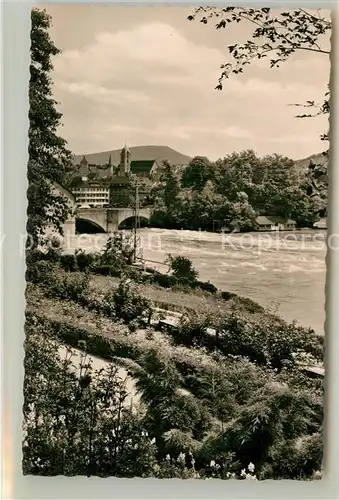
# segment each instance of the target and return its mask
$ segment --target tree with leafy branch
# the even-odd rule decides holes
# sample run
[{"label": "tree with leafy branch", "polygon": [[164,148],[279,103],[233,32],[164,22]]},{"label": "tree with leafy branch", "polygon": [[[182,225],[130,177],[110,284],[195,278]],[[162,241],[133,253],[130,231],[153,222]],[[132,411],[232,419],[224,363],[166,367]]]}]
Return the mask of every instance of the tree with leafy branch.
[{"label": "tree with leafy branch", "polygon": [[[279,11],[269,8],[259,8],[229,7],[221,8],[210,6],[203,6],[195,9],[194,13],[188,16],[189,20],[199,19],[201,23],[206,24],[212,19],[216,19],[216,29],[227,28],[230,24],[247,23],[253,26],[252,37],[244,43],[235,43],[228,46],[229,54],[233,57],[233,62],[227,62],[220,66],[222,70],[217,87],[220,91],[223,87],[223,81],[233,74],[243,73],[245,68],[256,60],[267,59],[271,68],[278,67],[285,62],[295,53],[301,51],[312,52],[330,57],[330,49],[322,45],[326,39],[326,35],[331,31],[331,21],[322,9],[311,11],[300,8],[292,11]],[[329,99],[329,90],[326,91],[324,103],[318,106],[318,110],[316,114],[323,113],[329,113],[330,108]],[[313,101],[306,101],[305,106],[309,108],[318,105]],[[307,114],[301,116],[311,116]]]},{"label": "tree with leafy branch", "polygon": [[27,194],[28,202],[27,217],[27,232],[36,244],[45,231],[47,226],[52,226],[62,233],[62,223],[67,219],[69,212],[66,199],[55,192],[52,182],[63,183],[72,164],[71,152],[67,149],[65,139],[58,136],[58,128],[61,124],[62,115],[57,109],[57,104],[52,94],[52,80],[50,75],[53,70],[52,58],[60,53],[50,38],[49,31],[51,24],[51,18],[45,10],[33,8],[31,12],[31,54],[29,92],[29,136],[28,187]]},{"label": "tree with leafy branch", "polygon": [[173,256],[169,254],[166,261],[168,265],[174,276],[178,278],[187,278],[188,280],[195,281],[198,277],[198,271],[195,269],[191,260],[183,256]]},{"label": "tree with leafy branch", "polygon": [[[328,44],[328,36],[331,31],[332,24],[328,12],[322,9],[312,10],[300,8],[289,11],[283,11],[267,7],[261,8],[248,8],[231,6],[222,8],[210,6],[202,6],[195,9],[194,13],[188,16],[188,20],[198,20],[205,25],[212,20],[216,20],[215,29],[225,29],[232,24],[246,23],[253,27],[251,38],[243,43],[234,43],[228,46],[228,51],[233,61],[222,64],[220,77],[216,89],[222,90],[224,80],[244,72],[245,68],[257,60],[266,60],[271,68],[277,68],[288,60],[297,52],[310,52],[326,57],[330,57],[330,48]],[[306,112],[296,115],[297,118],[309,118],[330,113],[330,92],[328,84],[323,103],[318,103],[313,100],[308,100],[304,103],[291,103],[291,105],[305,108]],[[327,163],[319,165],[320,175],[326,178],[324,182],[319,185],[315,185],[311,182],[313,188],[309,196],[315,196],[326,197],[327,190]],[[325,141],[329,139],[328,133],[321,134],[321,139]],[[313,170],[310,164],[309,175],[313,179]],[[324,151],[324,155],[328,156],[328,151]]]}]

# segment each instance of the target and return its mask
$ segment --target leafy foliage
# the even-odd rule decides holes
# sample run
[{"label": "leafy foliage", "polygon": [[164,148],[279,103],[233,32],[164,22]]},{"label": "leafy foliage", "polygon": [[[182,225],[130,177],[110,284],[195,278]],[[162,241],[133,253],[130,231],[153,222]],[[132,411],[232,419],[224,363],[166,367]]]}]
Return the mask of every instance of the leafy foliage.
[{"label": "leafy foliage", "polygon": [[174,276],[178,278],[186,278],[189,280],[194,281],[198,278],[198,273],[193,266],[192,262],[188,258],[181,256],[173,256],[169,253],[167,260],[167,262]]},{"label": "leafy foliage", "polygon": [[152,305],[150,301],[145,298],[140,296],[137,289],[128,277],[123,277],[120,281],[118,287],[111,292],[108,292],[105,296],[100,310],[109,316],[115,315],[117,318],[122,319],[125,323],[130,324],[134,321],[134,324],[145,323],[149,323],[152,315]]},{"label": "leafy foliage", "polygon": [[89,278],[88,274],[83,273],[82,275],[78,276],[67,275],[61,278],[61,279],[55,275],[50,275],[49,281],[45,283],[46,287],[46,296],[51,297],[57,298],[63,300],[74,300],[78,302],[83,303],[85,300],[86,293],[88,289],[89,282]]},{"label": "leafy foliage", "polygon": [[127,237],[123,234],[116,231],[107,241],[103,252],[100,260],[102,265],[109,265],[114,267],[117,269],[124,269],[128,265],[132,264],[134,255],[134,250],[131,239]]},{"label": "leafy foliage", "polygon": [[[236,42],[228,46],[228,50],[231,60],[221,66],[222,71],[216,89],[222,90],[224,80],[244,72],[248,66],[257,60],[266,60],[270,68],[277,68],[299,52],[309,52],[329,57],[330,53],[329,42],[329,35],[332,25],[328,13],[321,9],[313,10],[300,8],[288,11],[264,8],[227,7],[223,8],[204,6],[195,9],[194,13],[187,18],[191,21],[197,19],[205,26],[209,21],[216,20],[215,29],[225,29],[233,24],[243,23],[253,28],[251,37],[243,43]],[[311,99],[303,103],[291,103],[291,105],[304,108],[306,112],[296,115],[297,118],[309,118],[330,113],[330,91],[329,84],[324,94],[324,103],[318,103]],[[321,140],[329,140],[328,133],[321,134]]]},{"label": "leafy foliage", "polygon": [[[43,355],[49,359],[28,364],[28,360],[40,356],[45,344],[46,335],[52,335],[61,340],[122,364],[134,378],[141,397],[143,411],[139,414],[136,407],[132,415],[139,435],[154,446],[154,463],[148,453],[147,463],[153,462],[154,466],[142,473],[149,476],[164,477],[212,477],[226,479],[231,477],[246,478],[240,464],[252,462],[256,464],[258,478],[309,478],[321,465],[322,441],[315,436],[321,432],[322,416],[322,389],[312,382],[296,384],[287,371],[279,375],[255,365],[241,356],[207,355],[202,348],[194,349],[173,348],[163,340],[159,343],[148,339],[145,344],[138,338],[131,342],[131,336],[119,335],[112,323],[97,335],[70,325],[66,318],[51,322],[30,315],[26,324],[27,342],[36,339],[31,351],[26,347],[26,376],[30,389],[35,395],[40,414],[55,415],[55,406],[60,407],[58,394],[62,395],[64,374],[53,371],[59,357],[52,351]],[[87,384],[95,401],[87,398],[83,402],[84,406],[92,402],[93,415],[88,407],[82,411],[82,404],[73,408],[73,402],[78,396],[78,382],[71,386],[67,384],[67,406],[65,398],[61,411],[67,415],[72,411],[67,430],[59,422],[58,433],[53,430],[54,442],[49,438],[51,430],[49,416],[45,427],[40,418],[39,427],[28,418],[30,439],[24,452],[34,464],[33,474],[53,474],[56,467],[53,457],[58,456],[58,464],[62,463],[60,455],[70,431],[82,441],[82,452],[77,447],[78,462],[73,462],[73,473],[108,475],[120,474],[113,466],[116,462],[108,452],[109,448],[97,452],[96,446],[108,439],[114,444],[109,430],[120,414],[118,410],[107,412],[102,407],[103,392],[93,393],[100,377],[100,387],[114,387],[114,394],[120,394],[119,388],[113,380],[103,373],[98,377],[93,373],[81,380],[81,384]],[[88,464],[87,443],[91,434],[95,463],[91,469]],[[286,460],[286,450],[299,450],[294,459]],[[129,478],[137,472],[129,462],[130,476],[124,468],[121,473]],[[36,375],[41,373],[43,384],[37,384]],[[100,426],[101,418],[108,417],[106,426]],[[76,309],[70,308],[70,318],[77,314]],[[126,453],[124,459],[133,461],[134,457]],[[91,414],[98,420],[93,428]],[[53,464],[53,469],[46,467],[46,461]],[[99,414],[94,408],[98,400]],[[28,392],[27,402],[33,401]],[[67,446],[72,454],[71,442]]]},{"label": "leafy foliage", "polygon": [[106,371],[94,371],[87,357],[82,355],[78,366],[73,365],[71,352],[62,360],[58,355],[55,342],[30,332],[26,339],[25,376],[24,392],[25,398],[24,409],[23,474],[56,475],[92,475],[130,477],[151,475],[155,461],[155,447],[151,440],[142,430],[142,423],[126,405],[127,394],[124,381],[120,379],[114,366],[109,366]]},{"label": "leafy foliage", "polygon": [[[256,229],[256,216],[266,214],[286,219],[293,218],[300,226],[311,226],[321,215],[327,200],[327,166],[311,166],[306,176],[296,167],[293,160],[277,154],[259,157],[251,150],[227,155],[213,163],[199,157],[193,159],[183,172],[181,178],[175,176],[172,170],[164,176],[162,181],[157,187],[155,198],[155,212],[152,217],[152,224],[160,227],[211,230],[225,229],[246,231]],[[167,190],[171,191],[171,186],[175,182],[175,191],[167,201]]]},{"label": "leafy foliage", "polygon": [[57,104],[52,95],[52,83],[50,74],[53,69],[52,58],[60,52],[49,37],[49,29],[51,25],[51,18],[45,11],[34,8],[31,12],[31,55],[29,93],[29,119],[30,123],[29,132],[28,190],[27,191],[28,203],[27,216],[28,214],[27,231],[36,243],[39,237],[43,235],[47,226],[52,226],[62,233],[62,224],[68,217],[69,209],[63,196],[57,195],[53,190],[53,182],[62,183],[71,164],[71,154],[66,147],[66,141],[57,135],[57,130],[61,122],[62,115],[56,109]]},{"label": "leafy foliage", "polygon": [[330,51],[319,46],[325,34],[331,30],[331,22],[321,10],[313,11],[302,9],[296,9],[292,11],[282,11],[278,13],[272,8],[257,8],[229,7],[221,8],[208,6],[197,8],[193,14],[188,17],[189,20],[199,19],[201,23],[207,24],[210,19],[216,19],[216,29],[226,28],[233,23],[246,22],[253,25],[252,39],[248,40],[243,44],[238,43],[228,46],[229,53],[234,59],[234,63],[225,63],[222,67],[223,71],[219,80],[219,84],[217,88],[221,89],[223,79],[228,78],[231,73],[236,74],[242,73],[246,65],[250,64],[256,59],[268,58],[270,67],[278,67],[289,59],[291,55],[298,51],[309,51],[329,55]]}]

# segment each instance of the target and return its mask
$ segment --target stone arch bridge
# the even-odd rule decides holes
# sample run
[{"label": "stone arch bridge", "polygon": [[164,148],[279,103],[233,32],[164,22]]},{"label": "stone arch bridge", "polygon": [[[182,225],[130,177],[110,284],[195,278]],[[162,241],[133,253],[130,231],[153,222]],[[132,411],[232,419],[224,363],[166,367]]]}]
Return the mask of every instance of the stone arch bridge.
[{"label": "stone arch bridge", "polygon": [[[94,229],[97,228],[99,232],[113,232],[119,229],[121,224],[129,219],[135,218],[134,210],[130,208],[114,208],[108,207],[106,208],[78,208],[76,211],[76,222],[84,222],[91,225]],[[139,210],[139,216],[141,221],[144,220],[149,221],[152,213],[152,207],[146,207]]]}]

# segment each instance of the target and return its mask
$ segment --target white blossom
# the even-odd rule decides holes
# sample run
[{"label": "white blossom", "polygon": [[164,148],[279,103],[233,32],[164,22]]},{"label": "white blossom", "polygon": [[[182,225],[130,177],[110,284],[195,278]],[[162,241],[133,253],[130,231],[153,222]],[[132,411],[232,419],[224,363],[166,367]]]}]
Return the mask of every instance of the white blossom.
[{"label": "white blossom", "polygon": [[242,477],[246,477],[246,470],[244,469],[242,469],[240,475]]},{"label": "white blossom", "polygon": [[211,460],[210,463],[210,467],[215,467],[216,464],[214,460]]},{"label": "white blossom", "polygon": [[253,480],[257,480],[256,475],[248,474],[246,474],[246,479]]},{"label": "white blossom", "polygon": [[171,459],[171,458],[170,454],[167,454],[165,458],[168,463]]},{"label": "white blossom", "polygon": [[253,473],[255,469],[255,467],[253,463],[251,461],[248,466],[248,471],[251,473]]}]

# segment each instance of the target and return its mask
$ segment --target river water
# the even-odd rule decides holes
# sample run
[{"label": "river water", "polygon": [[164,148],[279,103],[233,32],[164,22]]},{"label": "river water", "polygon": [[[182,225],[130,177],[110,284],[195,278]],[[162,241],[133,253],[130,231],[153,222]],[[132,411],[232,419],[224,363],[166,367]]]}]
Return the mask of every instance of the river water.
[{"label": "river water", "polygon": [[[157,263],[165,261],[167,254],[186,256],[191,259],[199,273],[199,278],[204,281],[209,281],[219,288],[251,298],[263,306],[279,314],[289,322],[296,320],[298,324],[313,328],[318,334],[323,334],[325,317],[324,305],[325,297],[325,281],[326,233],[322,231],[270,233],[220,234],[195,231],[150,229],[140,230],[139,246],[144,258],[155,262],[147,264],[165,271],[167,267]],[[70,244],[70,248],[80,248],[99,251],[108,238],[108,234],[88,235],[76,235]]]}]

